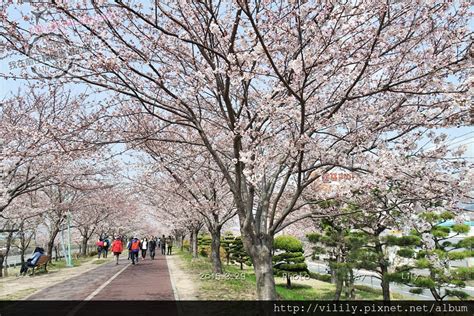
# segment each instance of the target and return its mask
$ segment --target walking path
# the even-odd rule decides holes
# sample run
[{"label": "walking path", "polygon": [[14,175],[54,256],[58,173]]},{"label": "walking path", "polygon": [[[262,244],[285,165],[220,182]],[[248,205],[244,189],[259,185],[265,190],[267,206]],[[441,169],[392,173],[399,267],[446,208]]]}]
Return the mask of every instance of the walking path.
[{"label": "walking path", "polygon": [[35,293],[25,299],[30,300],[122,300],[174,300],[174,293],[171,283],[165,256],[157,256],[154,261],[148,258],[145,260],[140,260],[138,264],[133,265],[125,258],[120,259],[118,266],[113,262],[101,265],[95,269],[66,280]]},{"label": "walking path", "polygon": [[[157,255],[153,261],[149,258],[139,260],[138,264],[132,265],[124,253],[117,266],[112,260],[99,266],[85,268],[79,273],[81,267],[61,270],[70,272],[71,277],[67,278],[63,275],[62,279],[50,280],[49,287],[43,286],[27,297],[21,302],[16,301],[0,305],[0,314],[31,316],[29,315],[50,314],[53,310],[55,315],[74,316],[106,316],[129,315],[129,314],[154,316],[158,315],[177,316],[184,307],[176,305],[175,300],[191,299],[195,298],[194,288],[190,279],[182,275],[187,275],[180,266],[178,256],[169,256]],[[36,277],[28,277],[17,281],[29,281],[32,287],[37,288],[34,283],[41,280]],[[190,307],[192,314],[196,313],[194,307]],[[40,277],[48,277],[47,273]]]},{"label": "walking path", "polygon": [[[25,276],[27,277],[20,277],[14,275],[20,272],[18,269],[10,271],[10,277],[0,278],[0,300],[16,300],[23,299],[28,295],[39,291],[50,286],[72,278],[95,269],[102,265],[97,264],[98,259],[94,258],[91,260],[86,262],[82,262],[80,266],[72,268],[63,268],[55,271],[51,266],[48,268],[49,272],[45,274],[38,274],[33,277]],[[106,260],[113,260],[110,257]],[[100,259],[102,262],[104,259]]]}]

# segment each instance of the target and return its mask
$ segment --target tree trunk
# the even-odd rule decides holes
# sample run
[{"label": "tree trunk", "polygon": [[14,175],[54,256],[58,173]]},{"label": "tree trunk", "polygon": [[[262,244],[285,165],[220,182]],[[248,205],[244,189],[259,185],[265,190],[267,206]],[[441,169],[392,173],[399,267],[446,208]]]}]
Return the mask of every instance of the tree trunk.
[{"label": "tree trunk", "polygon": [[19,228],[20,232],[19,234],[20,244],[19,248],[20,252],[20,257],[21,265],[23,266],[25,262],[24,257],[25,252],[27,247],[26,245],[26,241],[24,229],[24,222],[22,221]]},{"label": "tree trunk", "polygon": [[4,257],[4,253],[0,251],[0,278],[3,277],[3,267]]},{"label": "tree trunk", "polygon": [[20,255],[21,265],[24,265],[25,261],[25,253],[26,249],[24,248],[23,247],[20,251]]},{"label": "tree trunk", "polygon": [[87,253],[87,246],[89,238],[86,237],[88,236],[82,236],[82,242],[81,251],[81,255],[84,257],[86,257]]},{"label": "tree trunk", "polygon": [[386,301],[390,301],[390,284],[387,278],[387,267],[385,266],[384,265],[382,269],[381,288],[382,286],[383,300]]},{"label": "tree trunk", "polygon": [[[261,234],[259,237],[252,234],[245,234],[245,229],[241,227],[242,239],[244,246],[252,261],[256,278],[257,298],[259,300],[277,300],[277,296],[275,286],[275,282],[273,272],[272,252],[273,246],[273,236]],[[253,238],[250,236],[256,236]]]},{"label": "tree trunk", "polygon": [[336,284],[337,282],[337,278],[335,269],[332,268],[330,264],[328,266],[331,277],[331,282],[332,284]]},{"label": "tree trunk", "polygon": [[211,238],[212,236],[211,245],[211,259],[213,268],[213,272],[216,273],[222,274],[223,273],[222,264],[220,256],[220,240],[221,234],[220,227],[217,227],[213,230],[211,230]]},{"label": "tree trunk", "polygon": [[289,289],[291,289],[291,279],[289,273],[287,273],[286,276],[287,282],[286,287]]},{"label": "tree trunk", "polygon": [[[53,249],[55,248],[54,245],[55,247],[54,243],[58,233],[59,233],[59,229],[54,229],[51,233],[49,237],[49,239],[47,243],[47,255],[50,256],[50,261],[51,263]],[[57,256],[57,250],[56,252],[56,258]],[[57,262],[57,259],[56,260]]]},{"label": "tree trunk", "polygon": [[183,233],[181,236],[180,247],[182,252],[184,248],[184,240],[185,236]]},{"label": "tree trunk", "polygon": [[335,301],[339,301],[341,296],[343,285],[343,278],[339,276],[337,276],[336,281],[336,287],[334,299]]},{"label": "tree trunk", "polygon": [[349,290],[350,298],[351,300],[355,300],[355,293],[354,286],[355,282],[354,273],[352,269],[351,269],[349,273]]},{"label": "tree trunk", "polygon": [[6,239],[5,251],[4,256],[4,276],[7,277],[8,275],[8,258],[9,252],[11,248],[11,244],[13,237],[13,231],[10,231]]},{"label": "tree trunk", "polygon": [[433,297],[436,301],[442,301],[442,299],[437,289],[435,288],[429,288],[431,293]]},{"label": "tree trunk", "polygon": [[345,277],[342,273],[340,264],[343,260],[340,253],[342,249],[338,249],[338,253],[336,255],[336,263],[335,267],[336,268],[332,267],[332,271],[334,271],[334,274],[336,282],[336,287],[334,301],[339,301],[341,297],[341,295],[343,288],[344,277]]},{"label": "tree trunk", "polygon": [[[429,289],[433,297],[436,301],[442,301],[443,298],[442,298],[440,294],[441,289],[437,289],[434,287],[430,288]],[[434,280],[436,276],[433,270],[430,270],[430,277]]]},{"label": "tree trunk", "polygon": [[384,301],[390,301],[390,286],[388,278],[387,280],[388,270],[388,263],[386,259],[385,261],[385,254],[384,256],[383,246],[380,242],[379,240],[379,236],[377,234],[375,241],[375,248],[376,252],[378,255],[379,259],[379,263],[381,278],[381,283],[383,298]]},{"label": "tree trunk", "polygon": [[194,231],[193,229],[190,233],[190,239],[189,250],[188,248],[189,253],[193,253],[194,238],[195,240],[196,236],[194,235]]},{"label": "tree trunk", "polygon": [[197,258],[198,256],[198,235],[199,231],[200,230],[196,229],[193,231],[194,237],[192,247],[192,254],[193,258]]}]

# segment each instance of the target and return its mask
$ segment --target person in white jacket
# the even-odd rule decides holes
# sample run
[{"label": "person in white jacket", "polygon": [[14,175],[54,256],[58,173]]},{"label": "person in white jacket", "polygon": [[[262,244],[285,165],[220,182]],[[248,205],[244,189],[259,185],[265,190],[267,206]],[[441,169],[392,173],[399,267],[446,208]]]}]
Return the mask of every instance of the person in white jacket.
[{"label": "person in white jacket", "polygon": [[146,237],[145,238],[141,240],[141,252],[143,260],[145,260],[146,256],[146,254],[148,247],[148,241]]}]

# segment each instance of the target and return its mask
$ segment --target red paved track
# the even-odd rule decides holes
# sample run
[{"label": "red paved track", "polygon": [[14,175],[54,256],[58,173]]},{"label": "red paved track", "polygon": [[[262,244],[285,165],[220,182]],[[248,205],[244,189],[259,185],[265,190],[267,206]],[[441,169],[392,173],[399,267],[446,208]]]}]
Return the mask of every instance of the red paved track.
[{"label": "red paved track", "polygon": [[[167,265],[165,257],[161,255],[157,255],[154,261],[148,258],[145,260],[140,260],[138,264],[134,265],[129,264],[125,253],[118,266],[113,262],[98,266],[96,269],[87,272],[83,274],[47,288],[29,297],[28,300],[136,300],[174,300],[174,296]],[[117,275],[124,267],[126,269]],[[104,288],[99,288],[109,282]],[[115,276],[111,282],[110,279]]]}]

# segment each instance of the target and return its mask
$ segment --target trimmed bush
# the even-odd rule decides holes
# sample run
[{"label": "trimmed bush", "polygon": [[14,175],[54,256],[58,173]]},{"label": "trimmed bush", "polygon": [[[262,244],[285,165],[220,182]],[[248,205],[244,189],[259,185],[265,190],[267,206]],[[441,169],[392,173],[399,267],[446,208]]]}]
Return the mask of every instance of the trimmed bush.
[{"label": "trimmed bush", "polygon": [[[308,271],[303,252],[303,246],[301,241],[293,236],[289,236],[283,235],[284,236],[279,236],[274,239],[274,248],[277,253],[273,256],[274,268],[276,274],[285,274],[287,281],[287,288],[291,288],[291,279],[292,275],[307,275]],[[283,251],[279,254],[278,251]]]}]

